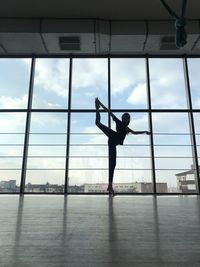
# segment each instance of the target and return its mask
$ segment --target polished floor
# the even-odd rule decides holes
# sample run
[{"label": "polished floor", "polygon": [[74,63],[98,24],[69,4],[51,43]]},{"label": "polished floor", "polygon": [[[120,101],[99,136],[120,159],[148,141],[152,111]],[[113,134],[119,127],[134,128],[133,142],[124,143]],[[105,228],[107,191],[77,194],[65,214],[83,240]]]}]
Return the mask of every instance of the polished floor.
[{"label": "polished floor", "polygon": [[186,266],[191,267],[200,265],[200,198],[196,196],[115,196],[114,198],[106,196],[57,196],[25,195],[24,197],[8,195],[0,195],[0,267],[82,267],[112,267],[139,266],[143,267],[150,266],[157,267]]}]

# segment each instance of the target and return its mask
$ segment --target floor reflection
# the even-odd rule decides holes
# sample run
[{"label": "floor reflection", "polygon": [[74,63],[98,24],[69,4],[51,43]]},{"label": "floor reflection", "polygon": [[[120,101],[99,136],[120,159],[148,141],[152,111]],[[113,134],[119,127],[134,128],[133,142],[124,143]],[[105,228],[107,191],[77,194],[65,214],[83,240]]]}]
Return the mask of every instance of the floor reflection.
[{"label": "floor reflection", "polygon": [[24,196],[22,195],[20,195],[18,201],[18,207],[16,220],[16,224],[15,239],[13,247],[13,267],[18,266],[20,264],[23,266],[22,262],[20,263],[20,251],[21,247],[20,246],[20,242],[22,235],[22,224],[23,218],[24,200]]}]

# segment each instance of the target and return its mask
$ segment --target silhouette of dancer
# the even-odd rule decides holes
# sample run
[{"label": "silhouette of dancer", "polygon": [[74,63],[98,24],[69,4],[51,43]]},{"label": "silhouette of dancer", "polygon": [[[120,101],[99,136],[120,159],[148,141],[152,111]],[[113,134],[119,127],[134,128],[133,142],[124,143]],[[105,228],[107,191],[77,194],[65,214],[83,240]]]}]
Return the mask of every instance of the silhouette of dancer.
[{"label": "silhouette of dancer", "polygon": [[[109,158],[109,181],[107,190],[110,194],[114,194],[113,185],[113,179],[114,171],[116,164],[116,146],[119,145],[123,145],[124,140],[126,136],[126,134],[130,133],[135,134],[150,134],[150,132],[148,131],[135,131],[131,130],[128,126],[130,122],[130,114],[128,113],[124,113],[121,118],[123,120],[120,120],[107,108],[100,102],[98,98],[95,99],[96,115],[96,120],[95,122],[98,128],[100,128],[108,138]],[[116,125],[116,131],[113,130],[104,125],[100,122],[101,118],[100,116],[100,112],[99,110],[101,106],[105,111],[107,111],[114,121],[115,121]]]}]

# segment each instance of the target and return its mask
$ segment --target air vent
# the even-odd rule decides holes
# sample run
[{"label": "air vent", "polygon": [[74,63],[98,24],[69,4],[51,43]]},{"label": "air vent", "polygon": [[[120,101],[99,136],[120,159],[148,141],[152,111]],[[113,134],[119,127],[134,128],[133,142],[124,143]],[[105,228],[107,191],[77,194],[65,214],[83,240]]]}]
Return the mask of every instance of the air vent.
[{"label": "air vent", "polygon": [[175,36],[165,36],[163,37],[162,37],[160,45],[160,50],[176,50],[178,49],[176,45],[175,44]]},{"label": "air vent", "polygon": [[59,37],[59,41],[60,49],[63,50],[80,50],[80,37],[72,36],[67,36],[69,37],[64,36],[63,37]]}]

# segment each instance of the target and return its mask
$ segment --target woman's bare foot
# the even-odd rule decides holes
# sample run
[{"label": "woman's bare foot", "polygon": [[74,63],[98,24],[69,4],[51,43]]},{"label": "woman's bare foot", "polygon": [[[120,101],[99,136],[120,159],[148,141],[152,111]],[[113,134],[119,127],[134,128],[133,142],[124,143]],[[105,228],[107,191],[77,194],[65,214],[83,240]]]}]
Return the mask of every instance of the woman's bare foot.
[{"label": "woman's bare foot", "polygon": [[100,108],[100,104],[98,98],[95,98],[95,106],[97,110]]},{"label": "woman's bare foot", "polygon": [[109,184],[107,189],[108,193],[114,195],[114,191],[112,185],[113,184]]}]

